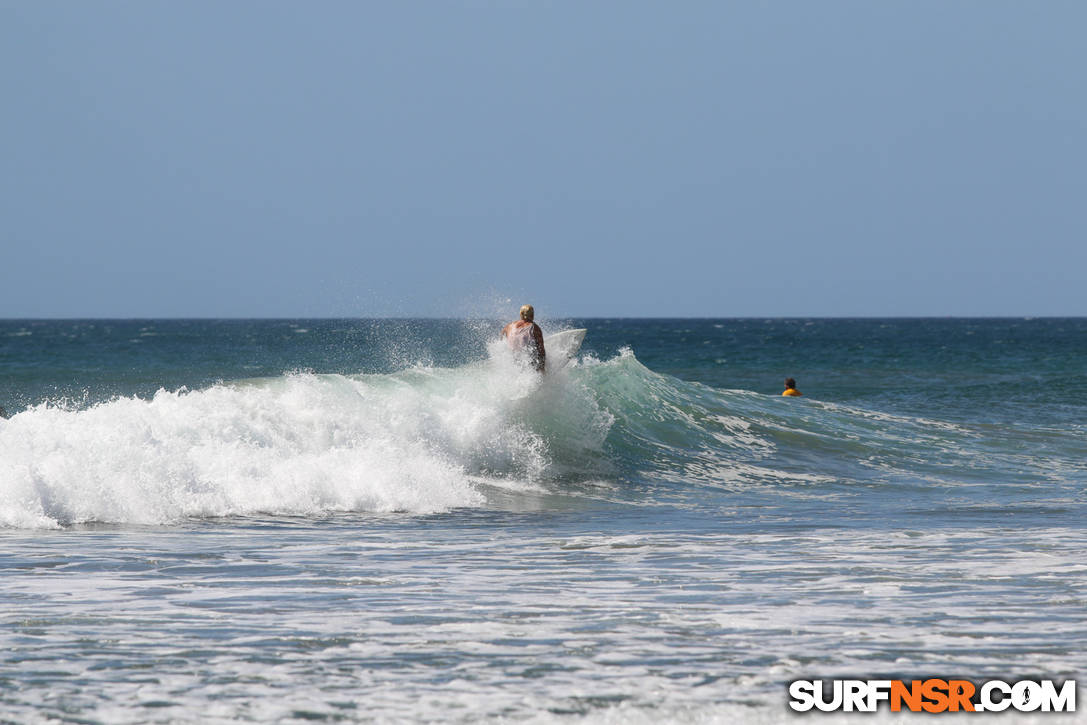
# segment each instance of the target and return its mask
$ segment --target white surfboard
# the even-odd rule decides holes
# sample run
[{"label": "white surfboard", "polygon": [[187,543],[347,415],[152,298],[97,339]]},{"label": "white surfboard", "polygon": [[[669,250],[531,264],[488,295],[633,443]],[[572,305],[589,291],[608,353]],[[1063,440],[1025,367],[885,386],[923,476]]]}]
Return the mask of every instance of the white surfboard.
[{"label": "white surfboard", "polygon": [[544,338],[544,346],[546,357],[546,369],[549,374],[565,367],[578,352],[587,333],[587,329],[572,329],[549,335]]}]

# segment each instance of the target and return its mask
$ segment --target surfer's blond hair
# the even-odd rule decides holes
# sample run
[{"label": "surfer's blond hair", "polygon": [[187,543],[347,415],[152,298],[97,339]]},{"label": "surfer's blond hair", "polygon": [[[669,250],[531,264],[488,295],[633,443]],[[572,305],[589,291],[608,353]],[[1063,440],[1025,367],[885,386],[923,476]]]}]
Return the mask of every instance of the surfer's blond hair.
[{"label": "surfer's blond hair", "polygon": [[532,305],[525,304],[520,309],[520,319],[531,322],[534,318],[534,309]]}]

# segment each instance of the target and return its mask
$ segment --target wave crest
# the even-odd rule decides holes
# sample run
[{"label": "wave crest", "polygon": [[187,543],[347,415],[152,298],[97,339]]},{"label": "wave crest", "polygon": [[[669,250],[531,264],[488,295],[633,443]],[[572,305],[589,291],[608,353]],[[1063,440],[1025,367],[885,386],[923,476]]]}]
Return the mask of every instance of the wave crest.
[{"label": "wave crest", "polygon": [[150,399],[122,398],[81,409],[52,404],[39,404],[0,424],[0,525],[11,527],[53,527],[86,522],[161,524],[188,518],[262,513],[300,515],[337,511],[429,513],[482,504],[486,500],[476,484],[479,478],[539,480],[562,474],[578,454],[598,457],[612,420],[566,373],[541,380],[499,355],[487,361],[455,369],[418,367],[387,375],[344,376],[303,373],[215,386],[200,391],[160,391]]}]

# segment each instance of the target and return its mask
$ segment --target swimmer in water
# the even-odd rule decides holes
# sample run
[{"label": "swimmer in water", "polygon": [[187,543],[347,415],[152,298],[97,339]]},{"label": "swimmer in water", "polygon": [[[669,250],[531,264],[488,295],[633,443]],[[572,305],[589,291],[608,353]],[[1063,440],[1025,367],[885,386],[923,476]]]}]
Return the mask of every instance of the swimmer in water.
[{"label": "swimmer in water", "polygon": [[534,368],[542,374],[545,370],[545,362],[546,356],[541,328],[534,321],[534,308],[530,305],[523,305],[520,309],[520,319],[510,323],[503,328],[502,334],[507,340],[511,348],[518,353],[527,353]]},{"label": "swimmer in water", "polygon": [[785,385],[785,389],[782,394],[783,396],[794,397],[802,396],[802,393],[796,389],[796,383],[795,379],[790,377],[785,379],[784,383]]}]

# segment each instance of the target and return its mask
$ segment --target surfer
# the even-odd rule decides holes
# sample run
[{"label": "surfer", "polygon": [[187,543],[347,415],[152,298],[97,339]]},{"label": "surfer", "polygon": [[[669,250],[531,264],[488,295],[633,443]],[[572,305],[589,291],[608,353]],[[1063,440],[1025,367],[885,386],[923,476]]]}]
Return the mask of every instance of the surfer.
[{"label": "surfer", "polygon": [[520,319],[510,323],[503,328],[502,334],[507,340],[510,346],[516,353],[527,354],[534,368],[542,374],[545,370],[545,362],[546,356],[543,337],[541,329],[534,321],[534,308],[527,304],[520,307]]},{"label": "surfer", "polygon": [[790,377],[785,379],[784,383],[785,385],[785,389],[781,395],[791,397],[802,396],[802,393],[796,389],[796,383],[795,379]]}]

